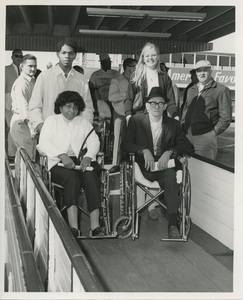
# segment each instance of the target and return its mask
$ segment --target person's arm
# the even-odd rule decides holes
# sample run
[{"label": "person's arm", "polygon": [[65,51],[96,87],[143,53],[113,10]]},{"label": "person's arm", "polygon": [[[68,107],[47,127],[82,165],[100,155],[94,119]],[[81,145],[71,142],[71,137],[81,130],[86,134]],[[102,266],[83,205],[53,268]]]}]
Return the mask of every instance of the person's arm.
[{"label": "person's arm", "polygon": [[216,135],[218,135],[225,131],[230,125],[232,117],[232,113],[231,98],[230,91],[228,87],[225,87],[225,88],[220,94],[218,98],[218,103],[219,119],[217,123],[214,128]]},{"label": "person's arm", "polygon": [[172,118],[179,117],[177,107],[176,105],[174,92],[171,79],[168,75],[164,75],[165,84],[166,92],[167,97],[169,100],[167,104],[167,110],[169,114]]},{"label": "person's arm", "polygon": [[120,86],[118,80],[114,79],[111,82],[109,89],[109,94],[108,98],[110,102],[124,102],[125,97],[126,99],[127,91],[121,91]]},{"label": "person's arm", "polygon": [[44,96],[44,79],[41,73],[38,77],[33,90],[32,95],[29,102],[28,109],[28,117],[32,128],[36,129],[38,125],[44,122],[43,119],[42,112]]},{"label": "person's arm", "polygon": [[23,87],[23,82],[19,82],[19,83],[13,86],[11,94],[12,99],[14,99],[16,107],[18,108],[19,118],[20,121],[23,122],[27,119],[28,121],[28,103],[26,99],[28,92],[28,91],[25,85]]},{"label": "person's arm", "polygon": [[135,84],[132,83],[130,79],[129,83],[127,93],[126,99],[124,101],[125,111],[126,119],[129,115],[130,117],[133,113],[132,112],[132,108],[134,99],[136,92]]},{"label": "person's arm", "polygon": [[86,105],[84,112],[82,113],[83,117],[85,117],[92,125],[93,121],[94,114],[94,109],[92,101],[90,92],[88,83],[86,83],[83,88],[84,88],[84,93],[80,95],[83,95],[84,103],[85,101],[85,107]]},{"label": "person's arm", "polygon": [[93,104],[94,112],[98,117],[98,110],[97,103],[98,99],[97,95],[98,93],[98,89],[95,84],[95,78],[94,74],[92,74],[89,81],[89,88],[91,96],[92,102]]}]

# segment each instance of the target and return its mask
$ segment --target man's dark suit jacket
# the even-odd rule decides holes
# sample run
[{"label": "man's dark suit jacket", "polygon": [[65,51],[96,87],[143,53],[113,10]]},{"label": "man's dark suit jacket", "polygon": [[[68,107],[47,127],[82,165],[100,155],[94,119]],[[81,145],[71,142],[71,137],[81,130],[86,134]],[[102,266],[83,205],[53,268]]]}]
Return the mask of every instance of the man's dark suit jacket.
[{"label": "man's dark suit jacket", "polygon": [[[135,159],[138,164],[142,167],[144,167],[144,158],[141,152],[145,149],[149,149],[152,154],[154,153],[153,148],[153,142],[151,129],[149,117],[148,113],[134,115],[130,118],[126,132],[125,137],[121,146],[124,151],[128,153],[135,153]],[[178,121],[169,117],[164,113],[162,124],[162,128],[161,149],[162,153],[168,150],[173,150],[174,152],[170,158],[175,158],[182,154],[189,154],[192,149],[192,145],[186,137],[182,130]],[[156,162],[160,157],[155,157]]]}]

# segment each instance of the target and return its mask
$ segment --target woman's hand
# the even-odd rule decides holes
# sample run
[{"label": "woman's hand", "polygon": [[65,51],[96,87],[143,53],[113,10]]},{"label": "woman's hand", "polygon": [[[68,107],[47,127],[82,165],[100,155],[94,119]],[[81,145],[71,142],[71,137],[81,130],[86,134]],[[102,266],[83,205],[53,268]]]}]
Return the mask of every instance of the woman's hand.
[{"label": "woman's hand", "polygon": [[60,156],[59,154],[59,157],[61,160],[65,168],[72,169],[76,168],[75,167],[75,165],[73,161],[69,156],[65,154],[61,154]]},{"label": "woman's hand", "polygon": [[92,158],[88,157],[84,157],[81,161],[80,165],[80,169],[84,172],[86,169],[86,168],[90,166]]},{"label": "woman's hand", "polygon": [[165,151],[159,159],[158,162],[158,170],[161,171],[162,171],[168,168],[168,164],[171,154],[171,152],[169,151]]},{"label": "woman's hand", "polygon": [[143,153],[144,158],[145,162],[145,168],[148,172],[149,170],[153,171],[155,167],[154,158],[151,152],[149,151],[151,150],[145,149],[144,149],[142,153]]}]

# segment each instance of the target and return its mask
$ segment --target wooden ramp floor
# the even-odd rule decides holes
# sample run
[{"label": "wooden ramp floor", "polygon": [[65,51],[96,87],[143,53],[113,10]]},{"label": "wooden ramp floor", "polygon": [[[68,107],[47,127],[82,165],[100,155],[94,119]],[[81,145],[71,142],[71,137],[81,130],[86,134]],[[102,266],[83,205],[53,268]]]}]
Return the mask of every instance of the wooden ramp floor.
[{"label": "wooden ramp floor", "polygon": [[[183,243],[175,242],[162,242],[160,238],[167,238],[167,222],[164,209],[158,207],[159,216],[159,220],[154,221],[149,219],[146,210],[142,212],[140,219],[139,238],[133,241],[131,237],[124,239],[115,238],[111,239],[81,240],[78,241],[88,260],[104,286],[107,292],[204,292],[209,293],[233,292],[233,253],[223,245],[205,233],[196,226],[192,224],[188,242]],[[115,195],[111,197],[111,209],[113,217],[113,224],[116,220],[119,212],[119,196]],[[89,220],[85,215],[82,219],[82,230],[83,234],[87,234],[89,227]],[[115,180],[115,177],[110,181]]]}]

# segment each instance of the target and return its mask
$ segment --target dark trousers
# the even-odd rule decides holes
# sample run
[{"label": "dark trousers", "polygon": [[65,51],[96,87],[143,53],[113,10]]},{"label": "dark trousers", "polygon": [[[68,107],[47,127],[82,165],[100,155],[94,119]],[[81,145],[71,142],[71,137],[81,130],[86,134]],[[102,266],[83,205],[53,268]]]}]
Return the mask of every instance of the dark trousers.
[{"label": "dark trousers", "polygon": [[157,180],[160,186],[164,191],[164,196],[166,203],[167,209],[167,213],[169,216],[172,212],[177,214],[178,204],[178,187],[176,177],[176,172],[174,168],[170,168],[163,171],[158,171],[154,172],[146,171],[143,166],[142,168],[140,165],[141,170],[143,174],[146,179],[152,182]]},{"label": "dark trousers", "polygon": [[88,209],[90,213],[96,209],[100,208],[101,204],[101,183],[99,178],[95,171],[87,171],[83,172],[79,170],[69,169],[55,165],[51,170],[52,180],[53,183],[56,183],[64,187],[64,199],[66,207],[68,208],[73,205],[78,206],[78,200],[80,193],[80,189],[82,188],[84,189],[87,201]]}]

